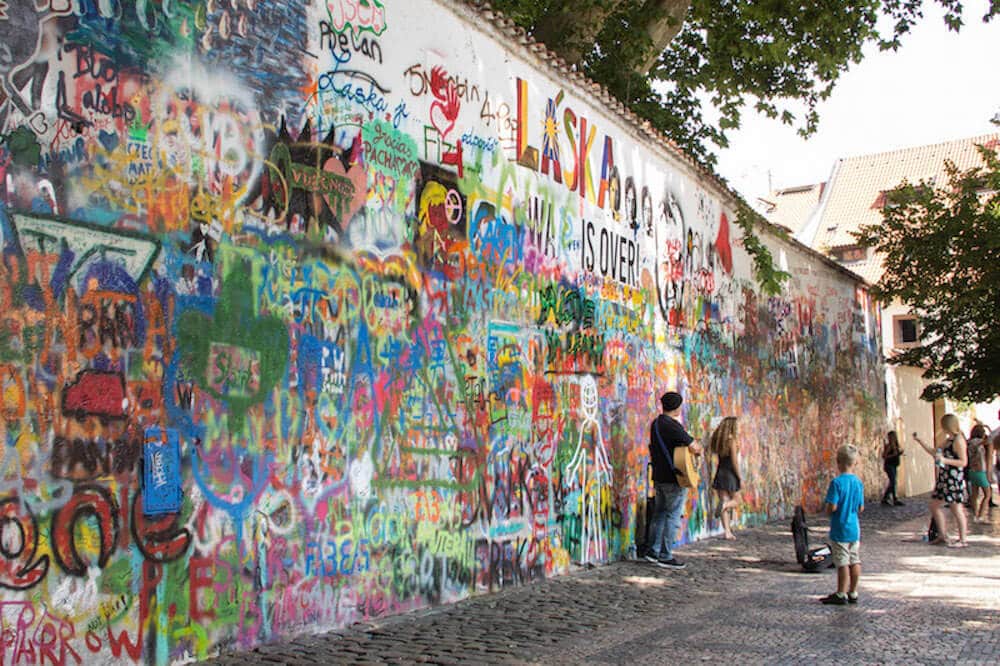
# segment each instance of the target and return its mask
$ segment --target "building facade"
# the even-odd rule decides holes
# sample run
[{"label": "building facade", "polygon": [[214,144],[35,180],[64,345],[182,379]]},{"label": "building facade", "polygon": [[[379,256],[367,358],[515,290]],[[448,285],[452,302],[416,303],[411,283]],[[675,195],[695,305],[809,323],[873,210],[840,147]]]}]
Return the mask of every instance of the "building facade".
[{"label": "building facade", "polygon": [[[883,271],[880,257],[867,248],[861,247],[853,235],[861,226],[880,224],[886,201],[885,193],[905,181],[941,187],[948,182],[945,164],[951,161],[961,172],[983,165],[977,145],[1000,147],[1000,134],[988,134],[964,139],[840,159],[834,165],[829,179],[826,183],[777,190],[758,202],[762,211],[772,222],[788,229],[798,240],[831,257],[872,284],[879,280]],[[927,383],[920,368],[886,364],[886,392],[889,415],[888,427],[903,437],[907,452],[900,473],[900,490],[908,496],[929,492],[935,480],[932,461],[913,440],[912,433],[918,433],[924,441],[931,442],[941,416],[949,412],[957,413],[967,434],[975,420],[997,427],[999,401],[990,404],[964,405],[945,400],[928,403],[919,398]],[[899,302],[882,305],[881,327],[882,345],[887,357],[918,343],[920,336],[919,326],[915,315]]]}]

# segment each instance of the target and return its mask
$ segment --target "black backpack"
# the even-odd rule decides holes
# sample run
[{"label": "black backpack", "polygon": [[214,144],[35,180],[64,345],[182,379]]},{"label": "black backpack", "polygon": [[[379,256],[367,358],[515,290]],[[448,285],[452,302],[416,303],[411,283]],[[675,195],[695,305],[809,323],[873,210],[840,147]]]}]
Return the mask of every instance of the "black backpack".
[{"label": "black backpack", "polygon": [[791,526],[797,560],[805,572],[815,572],[833,566],[831,550],[827,544],[814,548],[809,547],[808,529],[803,508],[796,505]]}]

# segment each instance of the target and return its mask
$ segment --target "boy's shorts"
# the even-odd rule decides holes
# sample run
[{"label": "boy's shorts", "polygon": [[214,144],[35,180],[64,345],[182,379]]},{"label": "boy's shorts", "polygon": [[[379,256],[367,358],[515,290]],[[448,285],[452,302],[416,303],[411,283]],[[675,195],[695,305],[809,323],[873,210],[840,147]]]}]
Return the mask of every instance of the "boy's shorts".
[{"label": "boy's shorts", "polygon": [[859,550],[860,541],[852,542],[831,542],[831,548],[833,562],[836,567],[842,567],[860,563]]}]

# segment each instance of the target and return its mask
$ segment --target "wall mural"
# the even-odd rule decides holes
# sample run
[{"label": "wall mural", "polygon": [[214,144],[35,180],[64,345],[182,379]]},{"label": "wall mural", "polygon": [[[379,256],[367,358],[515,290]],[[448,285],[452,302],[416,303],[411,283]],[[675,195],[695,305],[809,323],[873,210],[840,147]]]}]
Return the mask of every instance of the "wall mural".
[{"label": "wall mural", "polygon": [[[785,295],[768,299],[757,292],[734,225],[732,203],[681,159],[645,145],[639,133],[568,82],[538,69],[473,9],[425,0],[173,0],[19,0],[0,3],[0,370],[3,405],[0,491],[0,663],[175,662],[501,589],[631,554],[646,488],[647,430],[661,392],[676,387],[685,392],[688,428],[705,438],[718,416],[740,415],[745,484],[741,519],[748,525],[784,515],[798,501],[817,507],[838,444],[854,440],[870,454],[884,414],[875,307],[856,283],[798,248],[771,237],[795,276]],[[716,533],[705,484],[689,500],[684,539]],[[873,455],[863,475],[880,478]]]}]

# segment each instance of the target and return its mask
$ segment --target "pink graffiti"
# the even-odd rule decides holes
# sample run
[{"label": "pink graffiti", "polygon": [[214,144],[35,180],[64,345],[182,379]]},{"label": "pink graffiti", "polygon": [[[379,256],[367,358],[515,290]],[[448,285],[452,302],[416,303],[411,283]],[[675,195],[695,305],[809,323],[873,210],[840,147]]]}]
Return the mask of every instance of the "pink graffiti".
[{"label": "pink graffiti", "polygon": [[379,36],[386,28],[386,21],[385,10],[379,0],[328,0],[327,6],[332,26],[338,32],[342,32],[348,27],[352,28],[356,36],[364,31],[369,31]]}]

